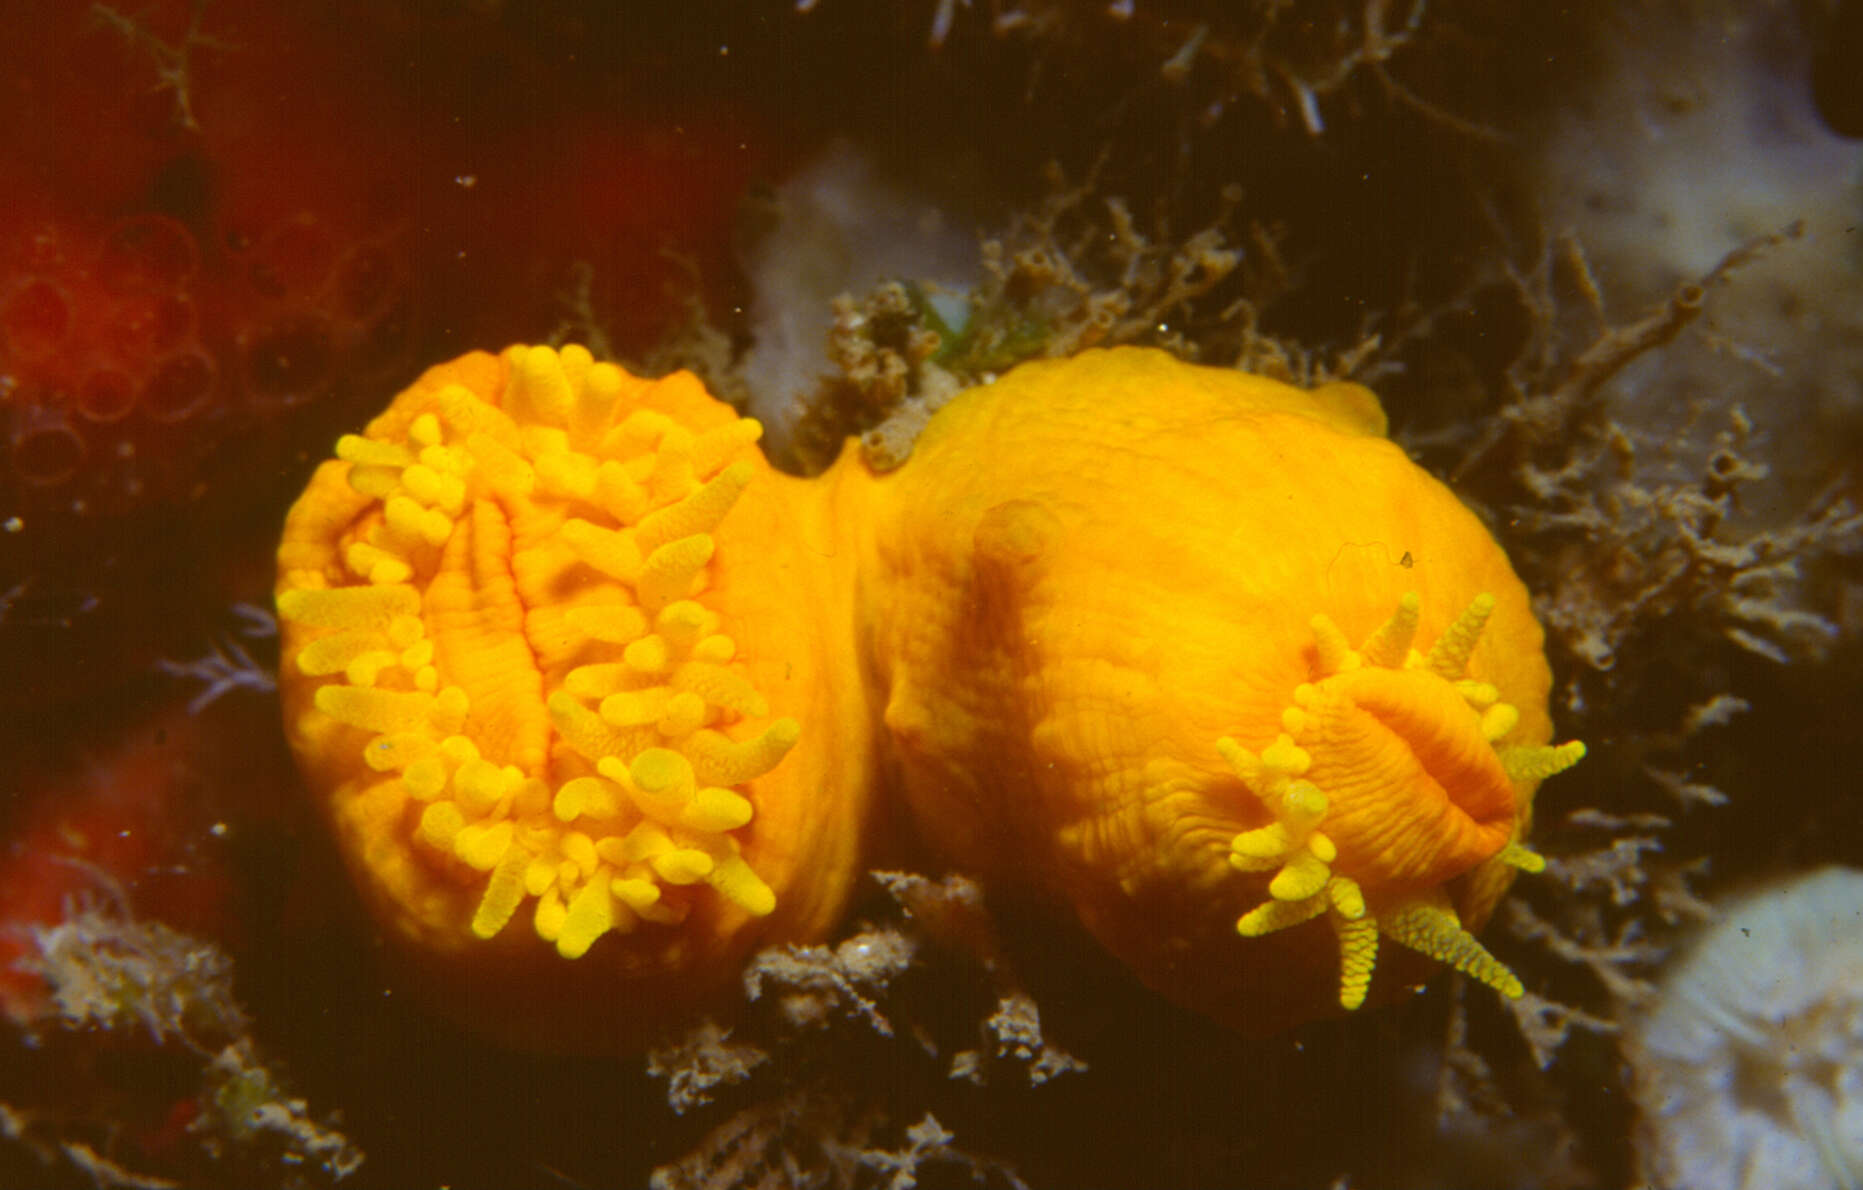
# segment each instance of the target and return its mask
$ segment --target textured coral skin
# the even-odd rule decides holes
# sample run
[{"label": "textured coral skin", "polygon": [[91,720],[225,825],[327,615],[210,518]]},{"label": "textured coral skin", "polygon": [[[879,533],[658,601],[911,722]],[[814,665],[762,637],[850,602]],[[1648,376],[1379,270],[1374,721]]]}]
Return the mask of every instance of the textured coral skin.
[{"label": "textured coral skin", "polygon": [[[690,596],[717,614],[771,714],[799,722],[800,742],[772,769],[741,787],[756,813],[738,835],[744,857],[775,893],[775,911],[761,917],[719,898],[695,899],[686,920],[602,936],[570,961],[517,925],[483,938],[470,929],[486,878],[426,848],[409,802],[359,761],[367,735],[315,709],[324,677],[301,672],[296,657],[315,638],[281,601],[287,731],[372,907],[447,1010],[512,1042],[620,1048],[721,993],[752,946],[820,937],[835,925],[866,859],[868,824],[885,799],[902,799],[923,836],[954,865],[1060,905],[1151,986],[1246,1033],[1262,1034],[1336,1012],[1394,994],[1430,969],[1419,961],[1375,961],[1377,933],[1400,937],[1388,916],[1430,897],[1449,927],[1480,928],[1512,877],[1539,773],[1511,776],[1496,750],[1544,751],[1550,678],[1526,592],[1476,516],[1386,440],[1376,398],[1351,384],[1305,392],[1242,373],[1185,365],[1157,351],[1123,349],[1023,366],[941,410],[902,469],[875,476],[851,448],[824,477],[803,481],[774,472],[746,445],[754,476],[713,533],[717,548]],[[1285,730],[1300,730],[1312,764],[1299,770],[1330,799],[1312,846],[1340,880],[1286,894],[1283,879],[1230,853],[1280,828],[1254,759]],[[332,542],[355,539],[369,501],[350,488],[348,462],[326,463],[290,517],[279,554],[280,588],[355,583]],[[478,642],[440,649],[440,682],[466,686],[475,709],[464,730],[503,763],[514,738],[552,739],[540,699],[506,696],[511,678]],[[1352,643],[1368,638],[1409,595],[1420,649],[1492,602],[1473,644],[1436,676],[1418,656],[1382,665],[1315,644],[1321,615]],[[369,427],[368,439],[396,440],[455,383],[497,404],[523,348],[434,368]],[[684,375],[630,385],[622,399],[668,413],[698,433],[734,419]],[[1338,932],[1297,916],[1244,937],[1251,909],[1328,911]],[[1519,986],[1463,933],[1495,987]],[[1479,712],[1497,699],[1512,708],[1497,728]],[[1357,945],[1357,993],[1341,989]],[[505,565],[495,559],[471,576],[480,585]],[[573,565],[554,589],[575,589]]]}]

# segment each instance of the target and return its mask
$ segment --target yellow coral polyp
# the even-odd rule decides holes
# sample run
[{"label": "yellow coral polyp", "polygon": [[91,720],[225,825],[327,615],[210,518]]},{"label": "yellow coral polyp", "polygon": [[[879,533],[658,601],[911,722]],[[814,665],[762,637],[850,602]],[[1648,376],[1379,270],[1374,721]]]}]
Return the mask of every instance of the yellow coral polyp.
[{"label": "yellow coral polyp", "polygon": [[1375,397],[1344,383],[1307,391],[1134,348],[1024,365],[959,396],[931,419],[906,465],[880,476],[852,450],[813,481],[776,474],[756,450],[757,426],[709,398],[689,375],[643,382],[578,349],[514,348],[433,369],[324,466],[291,514],[280,550],[281,685],[292,742],[370,904],[435,998],[469,1021],[515,1040],[611,1049],[722,997],[755,945],[819,938],[836,924],[869,857],[867,823],[891,800],[947,862],[1061,908],[1146,981],[1180,1002],[1255,1035],[1394,995],[1426,973],[1423,955],[1515,996],[1520,982],[1473,938],[1516,872],[1542,865],[1524,844],[1537,782],[1577,761],[1582,745],[1550,746],[1549,673],[1525,589],[1477,517],[1387,440]]}]

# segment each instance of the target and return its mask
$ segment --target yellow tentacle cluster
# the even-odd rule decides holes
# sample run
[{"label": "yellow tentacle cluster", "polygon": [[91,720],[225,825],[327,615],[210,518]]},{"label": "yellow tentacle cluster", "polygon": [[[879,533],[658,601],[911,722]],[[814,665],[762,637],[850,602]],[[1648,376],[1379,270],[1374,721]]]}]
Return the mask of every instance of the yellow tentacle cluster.
[{"label": "yellow tentacle cluster", "polygon": [[[1329,696],[1328,680],[1368,669],[1405,670],[1454,694],[1431,706],[1440,719],[1396,725],[1397,735],[1457,734],[1493,746],[1495,763],[1510,780],[1536,780],[1575,765],[1586,749],[1579,741],[1553,746],[1499,746],[1520,719],[1518,709],[1500,700],[1495,686],[1466,678],[1466,667],[1496,602],[1492,595],[1478,595],[1423,654],[1411,648],[1419,623],[1420,597],[1414,591],[1403,596],[1391,617],[1355,651],[1337,625],[1324,615],[1312,617],[1315,680],[1294,690],[1294,703],[1282,715],[1283,732],[1257,755],[1227,736],[1217,740],[1217,751],[1275,818],[1269,825],[1239,833],[1230,842],[1229,864],[1241,872],[1276,872],[1267,889],[1271,899],[1242,915],[1235,926],[1243,937],[1259,937],[1326,914],[1339,940],[1341,1006],[1350,1010],[1362,1006],[1370,986],[1381,934],[1450,966],[1515,999],[1524,991],[1518,979],[1464,930],[1441,881],[1489,858],[1530,872],[1543,869],[1544,861],[1513,838],[1516,820],[1510,799],[1502,827],[1473,857],[1459,848],[1422,878],[1396,879],[1372,846],[1342,849],[1320,827],[1333,807],[1333,798],[1311,779],[1315,758],[1303,745],[1339,748],[1337,733],[1323,730]],[[1373,785],[1373,818],[1415,813],[1416,789],[1399,782],[1378,789],[1379,775],[1345,768],[1339,777],[1354,786]],[[1439,740],[1419,739],[1418,751],[1449,752]],[[1391,728],[1395,716],[1385,709],[1373,712],[1378,727]],[[1468,814],[1452,797],[1445,816]],[[1354,833],[1371,834],[1362,823]]]},{"label": "yellow tentacle cluster", "polygon": [[751,464],[738,458],[760,434],[756,421],[734,418],[701,433],[623,399],[625,374],[575,348],[513,348],[502,408],[460,383],[440,387],[426,409],[381,433],[345,436],[336,446],[349,488],[360,497],[339,550],[341,566],[293,570],[285,552],[277,608],[297,639],[296,668],[315,679],[314,712],[356,732],[356,754],[375,778],[340,811],[375,837],[363,862],[430,932],[447,928],[448,903],[430,891],[436,872],[480,890],[469,933],[490,940],[530,900],[534,930],[565,958],[580,958],[603,933],[682,920],[704,886],[753,916],[771,913],[776,897],[743,857],[739,839],[755,815],[742,786],[778,765],[800,735],[795,719],[778,719],[739,739],[732,725],[769,716],[767,701],[732,663],[737,647],[718,614],[693,597],[704,589],[716,531],[753,478]]}]

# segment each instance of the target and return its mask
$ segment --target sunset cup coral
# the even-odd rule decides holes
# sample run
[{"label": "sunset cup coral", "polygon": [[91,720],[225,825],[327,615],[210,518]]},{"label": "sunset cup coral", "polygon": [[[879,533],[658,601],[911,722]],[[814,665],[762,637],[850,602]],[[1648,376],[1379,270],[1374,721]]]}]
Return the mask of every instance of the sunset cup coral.
[{"label": "sunset cup coral", "polygon": [[1060,899],[1114,953],[1165,994],[1253,1034],[1361,1005],[1378,974],[1381,938],[1448,964],[1511,996],[1522,988],[1472,937],[1518,869],[1541,865],[1521,844],[1538,780],[1578,760],[1582,745],[1547,746],[1549,673],[1527,595],[1496,542],[1466,507],[1383,437],[1383,413],[1368,390],[1340,383],[1308,393],[1240,372],[1187,366],[1158,351],[1126,349],[1026,365],[958,398],[931,421],[908,465],[876,486],[869,616],[890,737],[917,820],[952,858]]},{"label": "sunset cup coral", "polygon": [[1350,384],[1301,390],[1132,348],[1025,366],[957,398],[932,420],[905,467],[876,476],[851,449],[820,479],[792,479],[763,464],[755,425],[708,398],[689,375],[641,382],[579,350],[520,347],[435,368],[325,465],[291,515],[278,557],[287,729],[372,909],[452,1012],[516,1041],[624,1045],[719,993],[752,946],[819,936],[835,924],[864,862],[866,825],[879,798],[901,797],[927,840],[951,863],[1064,906],[1146,982],[1250,1033],[1354,1008],[1409,978],[1378,958],[1385,938],[1517,996],[1520,984],[1472,938],[1517,869],[1539,865],[1522,844],[1536,783],[1583,752],[1549,745],[1548,673],[1525,591],[1476,517],[1386,440],[1376,398]]},{"label": "sunset cup coral", "polygon": [[744,956],[768,939],[820,935],[837,921],[854,878],[874,778],[867,698],[848,637],[854,582],[822,540],[831,492],[771,472],[754,446],[760,427],[710,398],[690,375],[641,381],[579,349],[513,348],[498,356],[475,353],[428,372],[319,470],[288,518],[277,561],[286,729],[370,906],[435,1000],[468,1023],[516,1043],[594,1049],[627,1047],[724,991]]}]

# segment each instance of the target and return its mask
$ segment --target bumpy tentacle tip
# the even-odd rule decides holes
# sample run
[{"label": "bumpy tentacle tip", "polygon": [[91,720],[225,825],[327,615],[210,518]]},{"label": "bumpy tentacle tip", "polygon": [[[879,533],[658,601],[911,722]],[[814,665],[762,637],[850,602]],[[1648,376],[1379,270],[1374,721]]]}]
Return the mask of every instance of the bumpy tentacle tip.
[{"label": "bumpy tentacle tip", "polygon": [[1512,842],[1496,858],[1502,863],[1521,871],[1531,874],[1543,873],[1547,865],[1546,858],[1516,842]]},{"label": "bumpy tentacle tip", "polygon": [[1378,950],[1378,927],[1375,920],[1364,916],[1353,918],[1334,916],[1333,923],[1340,942],[1340,1006],[1349,1012],[1362,1007],[1368,995]]},{"label": "bumpy tentacle tip", "polygon": [[1518,781],[1540,780],[1560,773],[1576,765],[1586,754],[1586,747],[1582,741],[1573,740],[1556,746],[1518,747],[1503,749],[1499,755],[1510,777]]},{"label": "bumpy tentacle tip", "polygon": [[1380,929],[1389,937],[1472,978],[1511,999],[1519,999],[1525,991],[1518,978],[1463,928],[1447,898],[1438,891],[1406,900],[1379,917]]}]

